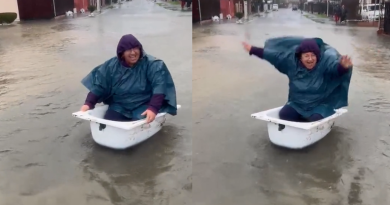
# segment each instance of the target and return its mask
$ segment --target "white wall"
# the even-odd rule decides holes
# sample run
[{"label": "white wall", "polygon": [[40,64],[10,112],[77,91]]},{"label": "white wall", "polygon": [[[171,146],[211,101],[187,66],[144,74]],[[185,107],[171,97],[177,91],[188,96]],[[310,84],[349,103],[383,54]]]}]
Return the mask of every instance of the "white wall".
[{"label": "white wall", "polygon": [[0,0],[0,13],[5,12],[16,12],[18,16],[17,17],[16,21],[19,21],[19,12],[18,7],[17,0]]}]

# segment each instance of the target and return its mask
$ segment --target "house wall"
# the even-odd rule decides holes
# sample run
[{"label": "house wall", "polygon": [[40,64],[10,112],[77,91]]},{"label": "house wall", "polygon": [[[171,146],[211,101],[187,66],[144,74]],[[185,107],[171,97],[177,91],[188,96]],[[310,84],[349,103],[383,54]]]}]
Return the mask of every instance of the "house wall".
[{"label": "house wall", "polygon": [[221,10],[220,9],[220,0],[199,0],[200,3],[199,8],[200,6],[200,10],[202,21],[205,20],[211,20],[212,16],[219,16]]},{"label": "house wall", "polygon": [[[229,14],[233,17],[231,18],[235,17],[235,13],[238,12],[244,12],[244,0],[220,0],[220,9],[221,13],[223,13],[225,19],[227,18],[225,17]],[[248,16],[251,15],[252,7],[252,2],[251,0],[247,0]],[[238,11],[236,7],[236,5],[238,2],[241,6],[241,11]],[[229,8],[229,4],[230,2],[230,6]]]},{"label": "house wall", "polygon": [[234,1],[232,0],[220,0],[220,6],[221,14],[222,12],[225,19],[228,14],[229,14],[233,17],[232,18],[236,15],[233,14],[235,14],[235,10]]},{"label": "house wall", "polygon": [[20,20],[19,13],[18,5],[17,0],[0,0],[0,13],[5,12],[13,12],[17,13],[17,17],[16,21],[18,21]]},{"label": "house wall", "polygon": [[88,11],[88,7],[89,3],[88,0],[74,0],[74,4],[76,9],[77,7],[77,12],[79,13],[81,9],[85,9],[83,10]]},{"label": "house wall", "polygon": [[[80,10],[83,8],[87,13],[88,11],[88,6],[91,5],[97,6],[97,1],[95,0],[74,0],[74,5],[76,9],[77,7],[77,12],[80,13]],[[105,6],[107,1],[110,2],[110,0],[100,0],[101,4],[100,3],[101,7],[104,7]]]},{"label": "house wall", "polygon": [[29,0],[17,0],[18,4],[19,12],[20,16],[20,20],[25,20],[46,19],[51,19],[55,17],[54,13],[53,0],[33,0],[35,1]]}]

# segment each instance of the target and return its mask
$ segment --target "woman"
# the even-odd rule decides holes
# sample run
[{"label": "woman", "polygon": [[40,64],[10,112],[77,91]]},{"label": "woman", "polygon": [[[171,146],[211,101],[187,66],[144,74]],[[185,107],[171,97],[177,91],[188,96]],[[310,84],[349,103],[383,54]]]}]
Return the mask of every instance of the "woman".
[{"label": "woman", "polygon": [[190,9],[192,1],[193,0],[187,0],[187,6],[186,4],[188,10],[189,9]]},{"label": "woman", "polygon": [[339,5],[335,5],[334,14],[335,19],[334,19],[336,23],[337,24],[340,20],[341,13],[341,9]]},{"label": "woman", "polygon": [[117,47],[117,56],[112,58],[95,68],[82,80],[82,84],[90,91],[86,99],[85,104],[81,107],[81,111],[86,111],[94,108],[97,103],[101,102],[110,105],[104,117],[105,120],[122,121],[132,121],[146,118],[148,124],[153,121],[158,112],[166,112],[172,115],[176,115],[177,111],[176,96],[175,86],[169,71],[163,61],[146,54],[142,45],[133,35],[129,34],[121,38]]},{"label": "woman", "polygon": [[281,37],[267,40],[265,44],[264,48],[255,47],[244,42],[243,45],[245,49],[250,55],[254,55],[269,62],[280,72],[286,75],[289,79],[289,91],[288,102],[281,110],[279,114],[280,119],[291,121],[300,122],[310,121],[311,122],[320,120],[334,114],[334,110],[348,105],[348,92],[352,71],[352,64],[351,59],[347,56],[342,56],[333,48],[326,44],[320,38],[308,39],[297,37]]},{"label": "woman", "polygon": [[344,5],[342,5],[341,10],[340,23],[346,21],[347,16],[348,12]]}]

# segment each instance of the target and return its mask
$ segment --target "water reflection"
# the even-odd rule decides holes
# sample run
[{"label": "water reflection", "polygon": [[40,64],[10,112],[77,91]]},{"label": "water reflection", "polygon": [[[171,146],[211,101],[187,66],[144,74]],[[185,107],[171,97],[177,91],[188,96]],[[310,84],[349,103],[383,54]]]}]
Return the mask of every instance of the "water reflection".
[{"label": "water reflection", "polygon": [[[252,163],[252,165],[261,179],[258,185],[260,190],[270,196],[272,201],[283,203],[289,199],[298,200],[303,200],[304,204],[314,204],[327,202],[330,204],[340,200],[338,186],[341,182],[341,178],[343,170],[352,160],[349,154],[349,145],[341,136],[345,135],[349,131],[342,128],[338,127],[332,130],[332,132],[318,143],[305,149],[296,151],[275,146],[268,142],[268,135],[264,133],[263,138],[267,141],[259,142],[255,149],[258,150],[258,156]],[[274,176],[272,177],[263,177],[265,176]]]},{"label": "water reflection", "polygon": [[89,136],[84,143],[87,146],[91,146],[91,151],[83,162],[85,177],[100,184],[106,191],[110,201],[115,204],[132,205],[150,205],[154,200],[158,199],[157,193],[162,190],[156,190],[155,186],[161,183],[155,178],[160,174],[169,171],[173,165],[170,162],[174,156],[175,136],[179,135],[179,131],[176,127],[167,125],[160,132],[147,141],[129,150],[119,151],[108,149],[97,145],[92,142]]},{"label": "water reflection", "polygon": [[355,50],[358,55],[357,59],[359,66],[359,70],[364,72],[371,76],[382,79],[390,80],[390,69],[388,69],[389,65],[390,55],[390,38],[385,37],[381,36],[377,36],[372,30],[365,30],[367,31],[362,30],[358,35],[354,36],[354,42]]}]

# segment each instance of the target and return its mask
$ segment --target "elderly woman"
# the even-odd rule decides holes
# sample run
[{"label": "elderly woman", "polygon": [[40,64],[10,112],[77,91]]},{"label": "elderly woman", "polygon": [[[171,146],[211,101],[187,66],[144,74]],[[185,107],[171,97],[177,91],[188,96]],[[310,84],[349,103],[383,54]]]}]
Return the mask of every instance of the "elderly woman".
[{"label": "elderly woman", "polygon": [[254,55],[269,62],[280,72],[286,75],[289,80],[289,91],[288,102],[281,110],[279,114],[280,119],[298,122],[311,122],[320,120],[334,114],[334,110],[348,105],[348,92],[352,71],[352,64],[351,59],[347,56],[342,56],[333,48],[326,44],[320,38],[281,37],[267,40],[265,44],[264,48],[255,47],[244,42],[243,45],[245,49],[250,55]]},{"label": "elderly woman", "polygon": [[146,117],[147,123],[151,123],[159,112],[166,112],[172,115],[176,115],[177,111],[176,96],[175,86],[169,71],[163,61],[146,54],[142,45],[133,35],[129,34],[121,38],[117,47],[117,56],[112,58],[95,68],[82,80],[82,84],[90,91],[87,96],[85,103],[81,108],[81,111],[86,111],[94,108],[97,103],[101,102],[110,105],[103,119],[117,121],[133,121],[142,119]]}]

